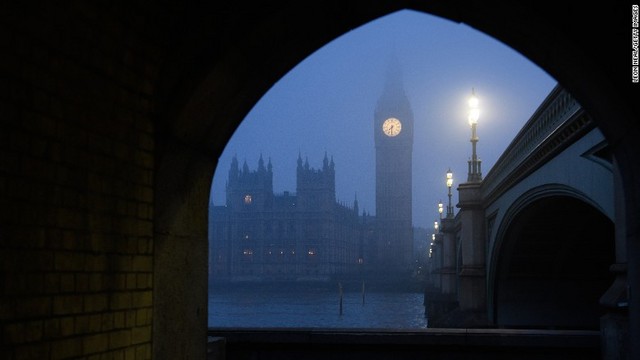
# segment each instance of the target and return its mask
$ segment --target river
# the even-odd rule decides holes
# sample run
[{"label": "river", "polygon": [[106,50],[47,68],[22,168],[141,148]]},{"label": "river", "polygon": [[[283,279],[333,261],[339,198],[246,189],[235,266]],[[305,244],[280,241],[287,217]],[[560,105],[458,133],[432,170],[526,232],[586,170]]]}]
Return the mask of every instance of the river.
[{"label": "river", "polygon": [[428,328],[423,303],[423,293],[416,291],[369,291],[365,288],[363,293],[361,285],[344,286],[340,292],[340,286],[282,288],[272,287],[256,287],[248,285],[242,286],[211,288],[209,292],[209,310],[208,323],[209,327],[224,328],[280,328],[351,329],[400,329],[411,330]]}]

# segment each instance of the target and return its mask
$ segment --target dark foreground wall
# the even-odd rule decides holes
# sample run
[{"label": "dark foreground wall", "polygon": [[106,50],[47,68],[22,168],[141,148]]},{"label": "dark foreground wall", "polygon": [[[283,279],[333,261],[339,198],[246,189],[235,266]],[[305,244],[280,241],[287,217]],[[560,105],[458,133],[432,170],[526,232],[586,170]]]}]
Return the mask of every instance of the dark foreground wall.
[{"label": "dark foreground wall", "polygon": [[215,329],[210,331],[210,359],[244,360],[255,359],[309,360],[324,359],[340,360],[367,359],[375,360],[454,359],[494,360],[507,359],[542,360],[578,359],[585,360],[601,358],[598,332],[578,331],[498,330],[452,329],[436,329],[423,332],[349,332],[312,330],[298,331],[276,330],[243,330],[228,331]]}]

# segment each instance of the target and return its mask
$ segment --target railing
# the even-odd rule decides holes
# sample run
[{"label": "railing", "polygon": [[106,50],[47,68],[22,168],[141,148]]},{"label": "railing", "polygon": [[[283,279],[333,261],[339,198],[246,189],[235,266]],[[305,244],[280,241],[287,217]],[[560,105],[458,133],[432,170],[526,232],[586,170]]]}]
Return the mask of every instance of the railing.
[{"label": "railing", "polygon": [[429,358],[448,359],[470,358],[475,360],[494,359],[515,359],[524,358],[532,360],[563,360],[567,359],[600,360],[600,331],[575,330],[511,329],[461,329],[427,329],[420,331],[351,330],[329,329],[209,329],[210,345],[215,346],[213,339],[218,339],[217,345],[223,347],[222,352],[211,351],[207,360],[220,359],[230,360],[256,359],[304,360],[309,359],[344,359],[365,358],[373,360],[381,359],[409,360]]},{"label": "railing", "polygon": [[226,338],[217,336],[208,336],[207,341],[207,355],[206,360],[223,360],[227,358],[226,353]]}]

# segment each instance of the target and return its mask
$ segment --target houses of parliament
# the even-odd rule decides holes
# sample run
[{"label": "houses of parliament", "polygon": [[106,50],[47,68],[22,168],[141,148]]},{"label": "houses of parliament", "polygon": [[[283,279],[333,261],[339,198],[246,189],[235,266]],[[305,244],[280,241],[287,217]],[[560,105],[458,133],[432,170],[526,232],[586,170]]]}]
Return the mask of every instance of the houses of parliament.
[{"label": "houses of parliament", "polygon": [[366,274],[377,278],[410,274],[413,259],[412,182],[413,113],[403,87],[402,77],[396,62],[392,63],[381,95],[374,110],[373,121],[376,163],[376,214],[360,213],[357,197],[351,206],[338,202],[336,198],[334,158],[325,153],[321,167],[314,168],[298,154],[295,192],[273,193],[273,167],[270,159],[266,165],[261,155],[256,170],[251,170],[245,161],[241,168],[235,156],[230,166],[226,188],[226,205],[209,206],[210,265],[210,280],[237,281],[328,280],[334,277]]},{"label": "houses of parliament", "polygon": [[210,229],[212,237],[211,260],[211,271],[214,279],[229,280],[325,280],[334,275],[352,273],[363,267],[367,249],[371,242],[373,219],[365,213],[359,214],[357,198],[350,207],[337,203],[335,195],[335,169],[333,159],[329,160],[326,154],[320,169],[311,168],[307,160],[303,163],[301,156],[297,161],[297,192],[274,194],[272,182],[273,176],[271,161],[266,166],[261,156],[257,169],[252,172],[246,162],[240,169],[237,158],[233,159],[229,172],[226,206],[215,206],[211,208]]}]

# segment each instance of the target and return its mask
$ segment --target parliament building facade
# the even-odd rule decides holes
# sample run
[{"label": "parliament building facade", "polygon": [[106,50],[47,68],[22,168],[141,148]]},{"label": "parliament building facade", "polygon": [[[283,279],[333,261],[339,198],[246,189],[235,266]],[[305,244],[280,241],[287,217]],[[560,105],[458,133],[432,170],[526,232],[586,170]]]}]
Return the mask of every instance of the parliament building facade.
[{"label": "parliament building facade", "polygon": [[325,155],[321,169],[314,169],[299,155],[297,161],[297,188],[295,193],[274,194],[272,165],[270,159],[266,166],[261,155],[257,170],[251,171],[245,161],[241,170],[236,157],[232,160],[227,185],[227,197],[225,206],[211,206],[209,215],[210,257],[211,280],[283,280],[328,279],[337,275],[356,275],[367,274],[376,278],[391,278],[410,272],[413,260],[412,184],[413,113],[405,91],[397,59],[393,58],[382,93],[374,110],[373,121],[376,164],[376,216],[359,213],[357,198],[350,207],[336,201],[334,161]]},{"label": "parliament building facade", "polygon": [[364,213],[359,214],[357,198],[350,207],[337,202],[335,192],[335,164],[325,155],[321,169],[314,169],[299,156],[297,162],[297,188],[295,193],[285,192],[277,195],[273,191],[273,176],[271,160],[266,166],[261,155],[257,170],[250,170],[245,161],[241,169],[236,158],[232,159],[227,186],[226,206],[210,206],[210,230],[211,243],[210,266],[212,279],[224,281],[279,280],[328,280],[337,275],[349,275],[364,271],[364,260],[368,257],[367,249],[372,240],[373,218]]}]

